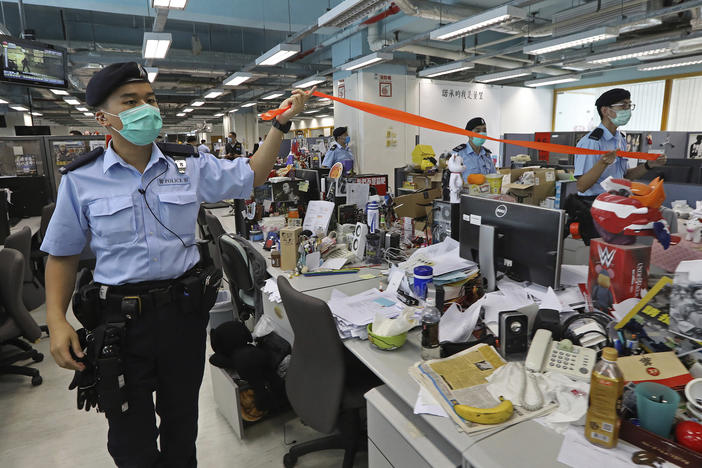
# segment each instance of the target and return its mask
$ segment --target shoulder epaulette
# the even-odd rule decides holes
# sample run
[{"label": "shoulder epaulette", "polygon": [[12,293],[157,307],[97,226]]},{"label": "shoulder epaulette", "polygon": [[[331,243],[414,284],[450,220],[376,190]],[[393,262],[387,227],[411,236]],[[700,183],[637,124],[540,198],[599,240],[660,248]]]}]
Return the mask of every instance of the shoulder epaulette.
[{"label": "shoulder epaulette", "polygon": [[592,140],[599,141],[602,137],[604,133],[604,131],[602,128],[598,127],[591,132],[588,138]]},{"label": "shoulder epaulette", "polygon": [[339,145],[337,143],[333,143],[328,150],[333,151],[339,148]]},{"label": "shoulder epaulette", "polygon": [[485,150],[486,154],[491,154],[491,150],[485,147],[482,148]]},{"label": "shoulder epaulette", "polygon": [[454,148],[453,147],[453,151],[458,152],[466,148],[468,146],[465,144],[461,144]]},{"label": "shoulder epaulette", "polygon": [[626,139],[626,133],[620,130],[619,132],[624,139]]},{"label": "shoulder epaulette", "polygon": [[172,143],[157,143],[157,147],[160,149],[163,154],[175,160],[178,159],[183,159],[189,157],[199,157],[199,153],[193,146],[189,145],[184,145]]},{"label": "shoulder epaulette", "polygon": [[104,153],[104,147],[98,147],[89,152],[85,153],[78,156],[72,161],[68,164],[64,166],[59,169],[60,174],[64,175],[72,171],[90,163]]}]

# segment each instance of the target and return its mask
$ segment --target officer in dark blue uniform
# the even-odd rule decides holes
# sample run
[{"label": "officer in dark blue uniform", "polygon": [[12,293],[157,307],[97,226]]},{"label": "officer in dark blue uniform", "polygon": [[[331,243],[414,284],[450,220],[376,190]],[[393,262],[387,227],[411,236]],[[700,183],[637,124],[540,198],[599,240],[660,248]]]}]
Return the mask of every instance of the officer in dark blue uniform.
[{"label": "officer in dark blue uniform", "polygon": [[[273,127],[254,157],[223,160],[185,145],[154,144],[163,124],[156,98],[143,67],[133,62],[112,64],[94,75],[86,88],[86,102],[95,109],[96,120],[112,137],[109,145],[82,156],[64,168],[55,210],[41,248],[49,254],[46,270],[47,314],[52,356],[61,367],[78,371],[72,385],[78,387],[78,407],[97,405],[109,421],[108,449],[118,467],[196,467],[195,445],[198,414],[198,396],[204,369],[206,326],[218,284],[213,268],[202,261],[194,236],[199,203],[250,196],[253,186],[262,185],[273,166],[284,134],[290,129],[290,118],[302,111],[310,94],[297,91],[280,106],[293,106],[273,122]],[[87,330],[88,339],[83,343],[65,317],[74,287],[79,256],[88,241],[97,259],[92,283],[85,284],[73,298],[74,311]],[[155,413],[160,415],[160,427],[156,427]],[[153,392],[157,395],[154,409]]]}]

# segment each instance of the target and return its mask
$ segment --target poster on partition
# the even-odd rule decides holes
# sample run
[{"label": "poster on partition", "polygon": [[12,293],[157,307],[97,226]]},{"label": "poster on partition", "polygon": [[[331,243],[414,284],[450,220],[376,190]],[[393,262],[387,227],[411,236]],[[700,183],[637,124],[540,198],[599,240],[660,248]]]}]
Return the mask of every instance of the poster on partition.
[{"label": "poster on partition", "polygon": [[71,162],[75,157],[85,152],[86,152],[86,141],[52,141],[52,154],[57,166],[64,166]]}]

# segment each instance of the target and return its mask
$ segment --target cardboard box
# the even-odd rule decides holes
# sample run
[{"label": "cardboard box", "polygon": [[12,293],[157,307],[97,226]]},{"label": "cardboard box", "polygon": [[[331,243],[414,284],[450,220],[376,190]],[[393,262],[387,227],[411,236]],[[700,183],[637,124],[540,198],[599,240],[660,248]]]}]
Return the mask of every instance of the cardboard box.
[{"label": "cardboard box", "polygon": [[[516,169],[500,169],[498,173],[510,175],[510,183],[507,187],[508,193],[514,196],[522,203],[539,206],[542,201],[550,196],[555,196],[556,182],[555,168],[528,167]],[[520,184],[516,183],[523,173],[529,171],[534,172],[534,184]]]},{"label": "cardboard box", "polygon": [[281,270],[292,270],[296,267],[297,263],[298,247],[300,235],[302,231],[301,225],[296,227],[286,227],[280,230],[281,260]]},{"label": "cardboard box", "polygon": [[404,217],[419,218],[426,217],[428,212],[432,210],[432,202],[434,199],[441,198],[441,188],[425,190],[410,194],[397,197],[394,200],[394,210],[397,217]]},{"label": "cardboard box", "polygon": [[629,298],[641,298],[641,291],[647,288],[647,280],[650,262],[651,246],[638,244],[626,245],[621,245],[606,243],[600,238],[591,240],[588,276],[588,289],[595,307],[601,310],[607,311],[612,310],[613,304],[619,303]]}]

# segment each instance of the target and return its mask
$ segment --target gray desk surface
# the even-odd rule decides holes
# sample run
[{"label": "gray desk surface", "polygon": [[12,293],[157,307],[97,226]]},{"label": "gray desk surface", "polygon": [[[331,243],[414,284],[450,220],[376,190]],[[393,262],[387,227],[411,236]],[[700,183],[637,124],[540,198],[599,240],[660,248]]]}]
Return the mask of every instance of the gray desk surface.
[{"label": "gray desk surface", "polygon": [[26,226],[30,227],[32,235],[36,234],[39,231],[41,222],[41,217],[37,216],[33,216],[35,217],[24,218],[19,221],[16,225],[10,228],[11,234],[16,232],[22,229]]}]

